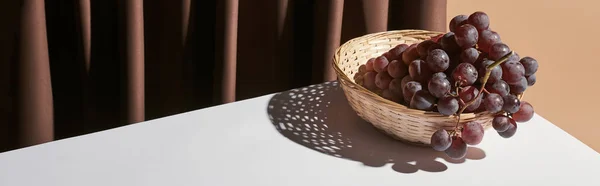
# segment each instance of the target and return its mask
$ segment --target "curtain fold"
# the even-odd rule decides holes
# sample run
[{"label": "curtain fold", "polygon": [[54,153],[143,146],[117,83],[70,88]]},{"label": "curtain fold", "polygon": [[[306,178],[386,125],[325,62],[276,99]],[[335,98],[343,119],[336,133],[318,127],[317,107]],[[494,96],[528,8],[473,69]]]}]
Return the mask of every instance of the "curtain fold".
[{"label": "curtain fold", "polygon": [[446,31],[446,0],[255,0],[160,0],[154,1],[132,0],[67,0],[63,1],[22,0],[0,2],[0,152],[180,113],[331,80],[336,78],[331,66],[331,59],[336,48],[347,40],[369,33],[401,29],[420,29]]}]

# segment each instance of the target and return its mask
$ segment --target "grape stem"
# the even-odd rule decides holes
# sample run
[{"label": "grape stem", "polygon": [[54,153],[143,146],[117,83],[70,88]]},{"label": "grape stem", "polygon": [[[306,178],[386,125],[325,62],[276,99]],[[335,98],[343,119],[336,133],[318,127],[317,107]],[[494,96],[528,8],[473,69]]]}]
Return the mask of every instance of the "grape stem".
[{"label": "grape stem", "polygon": [[514,51],[510,51],[510,52],[496,61],[490,65],[486,67],[486,71],[484,77],[483,76],[481,87],[478,92],[475,98],[472,99],[468,102],[461,108],[457,114],[457,122],[454,130],[458,130],[458,128],[460,121],[460,117],[464,110],[471,105],[480,98],[480,97],[485,90],[485,86],[488,80],[493,69],[497,66],[503,63],[508,60],[510,56],[514,54]]}]

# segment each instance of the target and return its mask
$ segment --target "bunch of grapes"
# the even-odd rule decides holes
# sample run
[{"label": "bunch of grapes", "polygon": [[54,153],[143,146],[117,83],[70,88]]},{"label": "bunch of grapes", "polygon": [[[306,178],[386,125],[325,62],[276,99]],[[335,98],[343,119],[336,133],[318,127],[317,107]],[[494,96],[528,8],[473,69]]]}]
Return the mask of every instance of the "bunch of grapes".
[{"label": "bunch of grapes", "polygon": [[476,121],[466,122],[460,122],[460,114],[486,111],[496,114],[491,124],[501,137],[510,138],[516,133],[517,123],[528,122],[533,116],[534,111],[532,105],[525,101],[521,101],[519,97],[529,86],[533,86],[537,80],[535,74],[538,68],[538,61],[529,56],[521,58],[518,54],[510,49],[508,45],[502,42],[498,33],[490,29],[490,19],[486,13],[478,11],[468,15],[456,15],[450,22],[449,27],[451,31],[421,42],[409,45],[405,44],[400,44],[381,55],[370,59],[359,68],[359,72],[354,77],[356,82],[367,89],[387,99],[414,109],[437,112],[447,116],[456,116],[457,124],[454,130],[439,129],[431,136],[431,145],[433,149],[445,152],[450,158],[461,159],[466,156],[467,145],[477,145],[482,141],[484,130],[482,124]]}]

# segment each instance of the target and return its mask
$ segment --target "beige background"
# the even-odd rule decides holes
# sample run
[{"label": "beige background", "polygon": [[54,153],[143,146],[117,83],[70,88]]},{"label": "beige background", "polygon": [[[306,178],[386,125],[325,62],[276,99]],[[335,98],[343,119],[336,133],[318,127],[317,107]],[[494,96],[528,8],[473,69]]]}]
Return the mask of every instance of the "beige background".
[{"label": "beige background", "polygon": [[469,14],[478,10],[486,12],[490,17],[490,27],[499,33],[502,40],[522,57],[528,55],[537,59],[540,65],[537,75],[537,83],[526,92],[525,99],[533,104],[536,112],[600,153],[600,87],[600,33],[600,1],[535,0],[448,0],[448,10],[447,15],[448,21],[458,14]]}]

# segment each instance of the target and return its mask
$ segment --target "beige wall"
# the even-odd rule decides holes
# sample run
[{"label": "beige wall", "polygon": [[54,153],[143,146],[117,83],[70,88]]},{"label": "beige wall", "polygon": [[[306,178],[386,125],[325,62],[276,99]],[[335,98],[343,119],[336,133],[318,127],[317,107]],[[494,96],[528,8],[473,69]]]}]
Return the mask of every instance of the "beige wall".
[{"label": "beige wall", "polygon": [[448,0],[447,18],[449,22],[457,14],[469,14],[478,10],[486,12],[490,17],[490,27],[499,33],[503,41],[522,56],[529,55],[537,59],[541,63],[537,75],[537,83],[526,92],[525,99],[532,103],[537,113],[550,121],[596,150],[600,153],[600,86],[600,42],[600,1],[535,0]]}]

